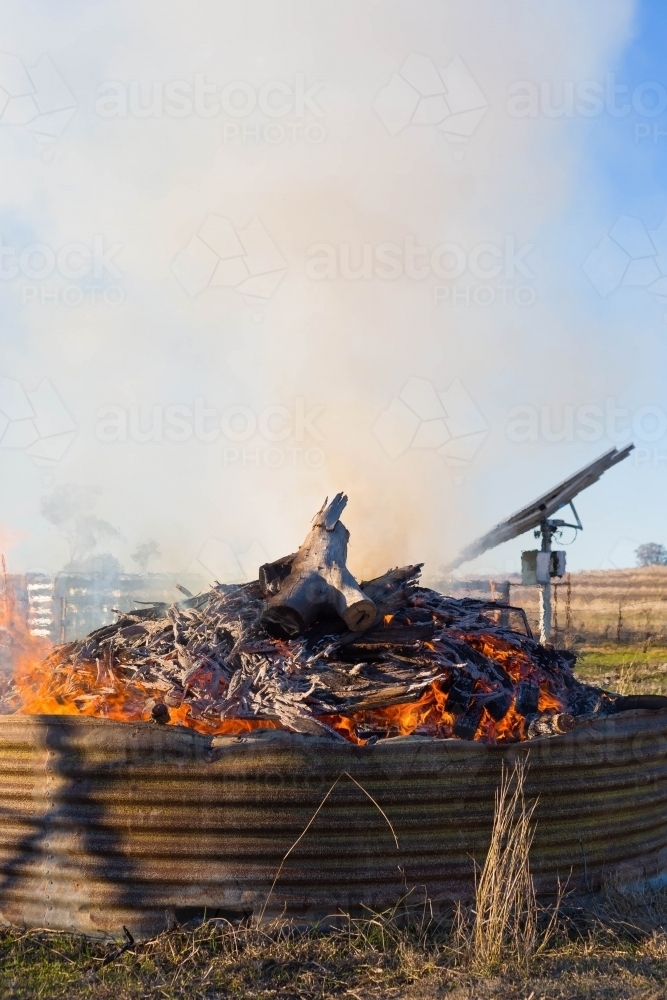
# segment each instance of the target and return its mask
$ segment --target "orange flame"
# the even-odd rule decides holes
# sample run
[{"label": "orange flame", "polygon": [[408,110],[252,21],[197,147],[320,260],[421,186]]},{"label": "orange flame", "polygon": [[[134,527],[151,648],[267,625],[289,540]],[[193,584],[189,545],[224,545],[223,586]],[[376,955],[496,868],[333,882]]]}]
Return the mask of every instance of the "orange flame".
[{"label": "orange flame", "polygon": [[416,701],[353,713],[349,716],[333,715],[322,717],[324,721],[353,742],[362,745],[367,742],[368,737],[359,736],[358,732],[378,730],[384,735],[403,736],[419,731],[435,736],[451,736],[455,717],[445,710],[446,696],[437,682],[433,682]]},{"label": "orange flame", "polygon": [[[15,683],[21,697],[21,704],[17,714],[45,714],[90,716],[128,722],[150,720],[152,708],[155,702],[154,693],[139,681],[129,680],[121,674],[116,665],[105,660],[68,665],[66,670],[54,670],[54,656],[43,660],[23,660],[15,671]],[[198,705],[183,701],[178,705],[169,705],[169,725],[184,725],[206,735],[237,734],[263,728],[280,728],[279,723],[269,720],[232,718],[223,720],[198,712]]]},{"label": "orange flame", "polygon": [[[349,716],[332,715],[324,717],[324,721],[354,743],[365,744],[370,737],[362,735],[376,730],[383,736],[402,736],[414,733],[440,738],[452,737],[456,717],[446,709],[447,696],[438,682],[433,682],[417,701],[354,713]],[[553,688],[554,683],[533,661],[526,653],[491,633],[459,633],[452,629],[452,634],[489,658],[500,664],[515,683],[530,679],[539,685],[538,711],[563,710],[564,701]],[[517,709],[514,698],[504,718],[497,722],[485,708],[473,738],[488,743],[502,743],[522,741],[527,738],[526,719]],[[476,686],[477,693],[493,690],[492,684],[478,679]],[[423,646],[432,651],[437,647],[427,640]]]},{"label": "orange flame", "polygon": [[[156,693],[137,680],[125,676],[121,664],[115,663],[111,655],[92,661],[82,661],[76,664],[65,663],[57,648],[53,651],[44,640],[30,634],[27,626],[15,612],[10,594],[5,588],[4,599],[0,604],[0,653],[6,667],[13,675],[15,714],[27,715],[35,714],[88,716],[130,722],[150,720]],[[271,720],[210,717],[200,710],[195,698],[192,703],[181,700],[180,704],[169,705],[169,724],[186,726],[206,735],[237,734],[263,728],[281,728],[279,723]],[[189,681],[205,688],[212,678],[211,672],[203,669]],[[4,693],[0,680],[0,694]]]}]

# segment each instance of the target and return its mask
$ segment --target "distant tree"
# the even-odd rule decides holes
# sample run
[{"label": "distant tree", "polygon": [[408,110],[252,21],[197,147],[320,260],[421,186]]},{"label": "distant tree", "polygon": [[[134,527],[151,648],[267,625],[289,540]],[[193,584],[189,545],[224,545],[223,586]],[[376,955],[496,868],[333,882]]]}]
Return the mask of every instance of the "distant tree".
[{"label": "distant tree", "polygon": [[72,484],[65,484],[54,489],[52,493],[41,500],[41,513],[58,530],[68,543],[70,548],[70,567],[84,564],[94,553],[98,545],[111,539],[122,538],[120,531],[110,523],[97,517],[92,511],[100,495],[100,489]]},{"label": "distant tree", "polygon": [[655,565],[667,565],[667,548],[661,544],[650,542],[652,543],[645,543],[639,546],[636,551],[637,565],[643,567]]},{"label": "distant tree", "polygon": [[138,565],[142,574],[146,575],[148,568],[148,564],[151,559],[159,557],[161,553],[158,545],[153,539],[138,545],[136,550],[131,557]]}]

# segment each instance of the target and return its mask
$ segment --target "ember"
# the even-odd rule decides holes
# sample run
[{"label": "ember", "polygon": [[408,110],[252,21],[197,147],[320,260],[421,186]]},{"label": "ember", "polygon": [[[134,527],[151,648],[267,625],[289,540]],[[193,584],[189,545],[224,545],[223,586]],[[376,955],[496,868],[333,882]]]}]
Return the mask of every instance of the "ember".
[{"label": "ember", "polygon": [[522,611],[470,599],[456,600],[417,585],[421,565],[391,570],[383,576],[358,585],[345,565],[348,535],[339,518],[347,500],[341,493],[315,517],[310,534],[297,553],[260,568],[260,580],[240,586],[219,585],[207,593],[173,604],[155,604],[122,617],[81,640],[56,648],[45,660],[21,648],[13,678],[0,694],[0,713],[79,715],[187,726],[205,734],[237,734],[260,728],[280,728],[363,744],[414,733],[433,737],[506,743],[569,732],[578,719],[613,713],[624,707],[618,697],[579,682],[573,674],[574,655],[533,641]]}]

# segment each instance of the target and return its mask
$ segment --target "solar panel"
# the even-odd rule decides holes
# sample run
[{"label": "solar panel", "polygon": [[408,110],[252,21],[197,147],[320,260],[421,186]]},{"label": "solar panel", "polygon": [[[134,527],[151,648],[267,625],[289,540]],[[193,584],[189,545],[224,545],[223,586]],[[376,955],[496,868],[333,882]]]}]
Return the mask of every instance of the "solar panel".
[{"label": "solar panel", "polygon": [[493,528],[461,551],[457,557],[444,568],[452,570],[504,542],[514,538],[533,528],[538,527],[541,522],[569,503],[583,490],[597,481],[603,473],[626,458],[634,448],[634,444],[630,444],[619,450],[614,447],[561,483]]}]

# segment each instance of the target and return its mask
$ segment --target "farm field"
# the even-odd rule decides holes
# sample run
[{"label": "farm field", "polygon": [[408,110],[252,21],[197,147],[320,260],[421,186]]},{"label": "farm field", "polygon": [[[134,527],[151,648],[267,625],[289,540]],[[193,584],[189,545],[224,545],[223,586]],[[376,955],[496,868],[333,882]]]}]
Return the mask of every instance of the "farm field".
[{"label": "farm field", "polygon": [[[553,589],[554,641],[556,645],[576,649],[594,645],[613,644],[614,648],[633,645],[667,645],[667,566],[651,566],[643,568],[593,571],[573,573],[567,578],[557,581]],[[511,588],[510,603],[524,608],[533,631],[538,632],[539,610],[538,588],[534,587],[521,587],[519,578],[510,577]]]},{"label": "farm field", "polygon": [[582,680],[624,695],[638,693],[667,695],[667,645],[629,646],[620,647],[609,644],[598,646],[583,646],[579,649],[576,673]]},{"label": "farm field", "polygon": [[[569,582],[569,602],[567,581],[558,582],[554,590],[554,645],[571,649],[577,654],[577,675],[583,680],[625,695],[634,693],[667,694],[667,567],[656,566],[638,569],[593,571],[571,574]],[[510,603],[524,608],[534,634],[539,631],[539,607],[536,589],[512,583]]]}]

